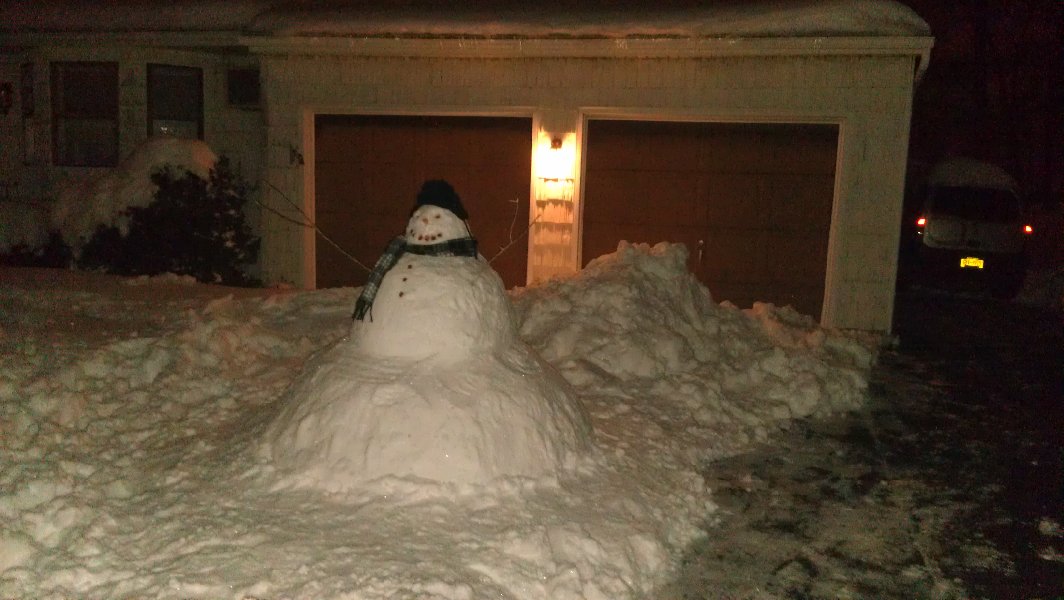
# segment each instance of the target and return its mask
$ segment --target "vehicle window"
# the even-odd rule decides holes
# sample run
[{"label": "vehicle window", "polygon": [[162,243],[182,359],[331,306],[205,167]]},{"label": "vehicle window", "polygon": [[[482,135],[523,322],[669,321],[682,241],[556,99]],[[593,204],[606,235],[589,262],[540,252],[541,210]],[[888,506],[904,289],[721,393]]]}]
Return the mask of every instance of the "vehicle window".
[{"label": "vehicle window", "polygon": [[1004,191],[980,188],[962,187],[941,187],[933,191],[931,211],[935,216],[945,216],[970,220],[1001,223],[1013,221],[1019,218],[1018,202],[1014,195]]}]

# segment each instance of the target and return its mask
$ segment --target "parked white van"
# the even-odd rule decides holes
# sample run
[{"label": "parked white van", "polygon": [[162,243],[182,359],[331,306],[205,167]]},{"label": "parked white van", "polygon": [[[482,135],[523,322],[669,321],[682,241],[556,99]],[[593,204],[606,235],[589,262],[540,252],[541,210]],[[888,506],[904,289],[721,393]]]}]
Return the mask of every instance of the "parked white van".
[{"label": "parked white van", "polygon": [[1034,230],[1024,221],[1018,185],[1012,177],[998,166],[968,158],[950,158],[933,166],[924,188],[922,207],[911,230],[915,234],[910,243],[914,246],[911,253],[916,277],[933,284],[961,279],[973,280],[986,285],[994,296],[1008,298],[1015,296],[1022,286],[1026,267],[1026,239]]}]

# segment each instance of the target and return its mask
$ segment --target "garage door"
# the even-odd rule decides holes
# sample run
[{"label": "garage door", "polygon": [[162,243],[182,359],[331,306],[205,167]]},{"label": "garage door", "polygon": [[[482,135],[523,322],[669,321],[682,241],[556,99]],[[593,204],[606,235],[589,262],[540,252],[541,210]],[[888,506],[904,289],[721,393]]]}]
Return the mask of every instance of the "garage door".
[{"label": "garage door", "polygon": [[[402,233],[422,183],[428,179],[445,179],[454,186],[469,214],[470,227],[484,256],[492,259],[510,240],[512,222],[517,221],[511,235],[523,234],[528,216],[532,129],[531,118],[502,118],[332,115],[316,117],[315,216],[317,224],[329,237],[364,264],[372,267],[389,240]],[[364,285],[368,274],[320,238],[316,242],[316,283],[318,287]],[[526,283],[527,245],[520,241],[491,263],[508,287]]]},{"label": "garage door", "polygon": [[619,240],[654,243],[661,241],[683,242],[690,251],[689,268],[705,283],[717,301],[728,300],[744,308],[759,300],[792,306],[819,319],[823,300],[829,230],[833,199],[838,131],[837,126],[690,123],[595,120],[588,122],[586,175],[584,181],[583,264],[602,254],[614,251]]}]

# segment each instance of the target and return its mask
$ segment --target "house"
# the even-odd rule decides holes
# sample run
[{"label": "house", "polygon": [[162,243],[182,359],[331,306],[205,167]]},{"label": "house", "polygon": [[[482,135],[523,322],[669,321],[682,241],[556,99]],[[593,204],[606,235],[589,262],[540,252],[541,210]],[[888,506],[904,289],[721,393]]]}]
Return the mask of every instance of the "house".
[{"label": "house", "polygon": [[113,166],[139,142],[152,135],[197,136],[230,159],[258,189],[253,218],[262,242],[259,270],[264,281],[310,287],[362,284],[366,273],[311,229],[291,224],[310,217],[330,240],[368,266],[404,222],[421,181],[441,176],[452,182],[466,203],[473,232],[509,287],[572,272],[623,241],[682,241],[690,251],[689,265],[717,298],[745,306],[756,300],[792,305],[831,327],[890,330],[912,96],[933,44],[925,23],[907,8],[888,0],[752,2],[722,6],[644,8],[634,4],[594,10],[552,4],[471,8],[360,3],[311,5],[273,0],[222,3],[199,0],[162,6],[141,0],[100,6],[73,1],[5,2],[0,33],[0,79],[13,96],[0,127],[2,180],[10,197],[45,197],[58,179],[89,177]]}]

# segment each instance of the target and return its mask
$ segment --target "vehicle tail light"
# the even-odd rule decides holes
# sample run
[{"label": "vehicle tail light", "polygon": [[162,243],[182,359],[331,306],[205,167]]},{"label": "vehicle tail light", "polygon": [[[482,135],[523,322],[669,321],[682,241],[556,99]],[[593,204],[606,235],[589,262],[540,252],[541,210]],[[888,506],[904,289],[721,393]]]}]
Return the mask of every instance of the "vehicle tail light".
[{"label": "vehicle tail light", "polygon": [[1029,225],[1024,225],[1023,230],[1025,234],[1029,235],[1033,234],[1033,228],[1032,226],[1028,224]]},{"label": "vehicle tail light", "polygon": [[917,227],[918,227],[922,228],[926,226],[926,222],[927,222],[925,217],[922,216],[917,218],[916,223]]}]

